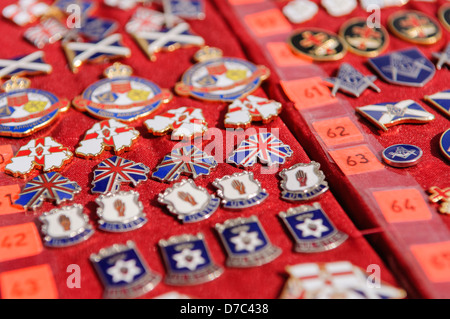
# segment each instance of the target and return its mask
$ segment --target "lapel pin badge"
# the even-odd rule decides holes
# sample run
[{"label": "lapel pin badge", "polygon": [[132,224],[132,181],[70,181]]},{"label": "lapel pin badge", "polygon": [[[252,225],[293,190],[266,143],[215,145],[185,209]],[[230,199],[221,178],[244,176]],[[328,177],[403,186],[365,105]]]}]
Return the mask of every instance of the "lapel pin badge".
[{"label": "lapel pin badge", "polygon": [[429,45],[436,43],[442,36],[441,28],[437,22],[422,12],[411,10],[403,10],[391,14],[388,19],[388,25],[393,34],[405,41],[416,44]]},{"label": "lapel pin badge", "polygon": [[424,99],[444,113],[447,117],[450,117],[450,90],[447,90],[439,92],[428,96],[424,96]]},{"label": "lapel pin badge", "polygon": [[23,26],[33,22],[39,17],[44,15],[49,11],[49,7],[46,3],[36,0],[19,0],[16,4],[12,4],[5,7],[2,12],[3,16],[18,25]]},{"label": "lapel pin badge", "polygon": [[450,214],[450,187],[447,187],[442,189],[436,186],[433,186],[428,189],[429,197],[428,197],[430,201],[436,203],[440,203],[439,212],[443,214]]},{"label": "lapel pin badge", "polygon": [[438,59],[437,64],[436,62],[436,67],[439,71],[444,65],[450,66],[450,43],[448,43],[443,52],[436,52],[432,53],[432,55],[433,57]]},{"label": "lapel pin badge", "polygon": [[446,29],[446,30],[450,31],[450,5],[447,3],[445,3],[439,8],[438,13],[438,17],[440,21]]},{"label": "lapel pin badge", "polygon": [[317,14],[319,10],[319,6],[314,2],[306,0],[295,0],[291,1],[284,6],[282,10],[283,14],[288,18],[290,22],[295,23],[302,23],[307,21],[313,18]]},{"label": "lapel pin badge", "polygon": [[358,2],[355,0],[321,0],[321,4],[326,10],[328,14],[332,16],[337,17],[343,16],[351,13],[357,6]]},{"label": "lapel pin badge", "polygon": [[169,12],[171,15],[185,19],[194,19],[203,20],[205,17],[204,0],[162,0],[164,9],[165,12]]},{"label": "lapel pin badge", "polygon": [[10,59],[0,59],[0,78],[10,77],[14,76],[21,77],[21,76],[47,74],[51,73],[52,69],[52,66],[44,61],[44,51],[36,51],[27,55],[15,57]]},{"label": "lapel pin badge", "polygon": [[62,39],[66,36],[69,31],[61,22],[54,18],[48,18],[43,20],[35,26],[28,28],[24,33],[24,37],[31,43],[40,49],[44,48],[48,44],[52,44]]},{"label": "lapel pin badge", "polygon": [[382,153],[382,157],[384,162],[393,167],[401,168],[413,166],[417,164],[422,158],[423,152],[420,148],[414,145],[406,144],[395,144],[397,145],[392,145],[384,149]]},{"label": "lapel pin badge", "polygon": [[443,133],[442,134],[439,143],[440,149],[442,153],[446,158],[448,160],[450,160],[450,129],[448,129]]},{"label": "lapel pin badge", "polygon": [[[165,23],[165,18],[164,14],[158,11],[143,7],[138,7],[130,19],[125,26],[125,30],[130,34],[137,34],[141,32],[147,32],[160,31],[164,27]],[[174,24],[178,24],[182,22],[182,20],[175,17],[174,20]]]}]

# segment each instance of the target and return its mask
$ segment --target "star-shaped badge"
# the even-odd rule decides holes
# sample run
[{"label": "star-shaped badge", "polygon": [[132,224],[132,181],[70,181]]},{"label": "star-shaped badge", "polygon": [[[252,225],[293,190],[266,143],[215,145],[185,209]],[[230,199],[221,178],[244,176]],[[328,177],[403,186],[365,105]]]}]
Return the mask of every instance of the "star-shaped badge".
[{"label": "star-shaped badge", "polygon": [[436,67],[439,71],[441,69],[443,65],[446,65],[450,67],[450,43],[448,43],[444,51],[437,53],[439,52],[432,53],[432,56],[438,59],[437,64],[436,62]]}]

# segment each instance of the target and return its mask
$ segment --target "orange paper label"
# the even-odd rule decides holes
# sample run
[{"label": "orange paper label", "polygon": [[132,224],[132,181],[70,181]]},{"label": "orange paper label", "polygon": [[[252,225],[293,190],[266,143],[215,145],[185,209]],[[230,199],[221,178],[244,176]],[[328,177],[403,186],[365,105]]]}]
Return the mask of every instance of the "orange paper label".
[{"label": "orange paper label", "polygon": [[10,226],[0,227],[0,262],[36,255],[42,251],[42,244],[41,239],[34,223],[29,223]]},{"label": "orange paper label", "polygon": [[410,247],[410,248],[416,259],[417,259],[429,280],[433,282],[450,282],[450,241],[445,242],[434,243],[428,244],[414,245]]},{"label": "orange paper label", "polygon": [[4,272],[0,276],[0,285],[2,297],[4,299],[58,299],[58,294],[56,286],[50,266],[46,264]]},{"label": "orange paper label", "polygon": [[363,142],[364,138],[361,132],[351,119],[347,117],[340,118],[336,118],[319,121],[313,123],[314,128],[327,146],[334,146],[336,145],[354,142]]},{"label": "orange paper label", "polygon": [[287,43],[281,42],[270,42],[266,44],[267,49],[271,55],[277,65],[281,67],[296,66],[311,64],[312,60],[303,59],[298,56],[293,54]]},{"label": "orange paper label", "polygon": [[5,168],[6,165],[14,155],[13,152],[11,145],[0,145],[0,172],[3,172]]},{"label": "orange paper label", "polygon": [[351,175],[365,173],[374,171],[384,169],[384,167],[369,148],[364,145],[348,148],[331,151],[329,153],[345,175]]},{"label": "orange paper label", "polygon": [[15,185],[0,186],[0,215],[4,215],[9,214],[22,212],[25,210],[20,206],[16,206],[14,205],[14,201],[18,198],[20,191],[21,191],[19,185],[15,184]]},{"label": "orange paper label", "polygon": [[431,219],[432,215],[428,207],[419,190],[412,188],[406,188],[404,189],[398,189],[374,192],[373,194],[385,218],[389,223],[400,222],[422,221]]},{"label": "orange paper label", "polygon": [[292,29],[290,23],[286,19],[282,13],[277,9],[271,9],[269,10],[251,14],[245,16],[244,19],[246,23],[256,36],[261,37],[269,36],[279,34],[285,33],[289,33]]},{"label": "orange paper label", "polygon": [[310,78],[288,81],[281,81],[282,86],[289,99],[294,102],[297,109],[305,109],[319,106],[337,102],[337,99],[331,96],[331,92],[327,86],[323,85],[321,77],[314,77]]}]

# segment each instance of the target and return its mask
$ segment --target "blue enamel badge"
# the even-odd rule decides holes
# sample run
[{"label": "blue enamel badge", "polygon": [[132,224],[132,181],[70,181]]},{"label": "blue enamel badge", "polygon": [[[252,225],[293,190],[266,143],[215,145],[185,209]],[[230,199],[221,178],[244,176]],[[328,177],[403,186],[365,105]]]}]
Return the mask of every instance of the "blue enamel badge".
[{"label": "blue enamel badge", "polygon": [[442,135],[440,139],[440,148],[442,152],[446,157],[449,161],[450,159],[450,129],[447,129]]},{"label": "blue enamel badge", "polygon": [[423,152],[420,148],[414,145],[404,144],[398,144],[387,147],[382,153],[382,156],[384,161],[391,166],[396,167],[407,167],[412,166],[418,163],[422,156]]},{"label": "blue enamel badge", "polygon": [[443,112],[447,117],[450,117],[450,90],[446,90],[444,91],[438,92],[434,94],[428,96],[424,96],[425,101],[426,100]]}]

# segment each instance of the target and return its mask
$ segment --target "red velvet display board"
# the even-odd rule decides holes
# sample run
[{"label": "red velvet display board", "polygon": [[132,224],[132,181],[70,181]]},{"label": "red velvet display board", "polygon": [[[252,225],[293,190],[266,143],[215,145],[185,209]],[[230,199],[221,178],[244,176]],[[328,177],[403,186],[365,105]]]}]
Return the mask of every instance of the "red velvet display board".
[{"label": "red velvet display board", "polygon": [[[302,254],[293,252],[293,241],[278,217],[278,213],[304,203],[290,203],[280,199],[279,177],[258,163],[250,170],[269,193],[269,197],[263,204],[237,212],[221,208],[207,220],[192,224],[180,224],[157,200],[157,196],[171,185],[150,179],[134,189],[139,192],[149,223],[137,230],[120,234],[106,233],[98,230],[95,197],[90,191],[93,170],[97,164],[111,155],[108,151],[96,160],[76,158],[61,171],[62,175],[78,183],[83,189],[73,202],[82,204],[96,232],[88,241],[69,248],[53,249],[42,247],[38,243],[42,239],[30,230],[31,222],[39,231],[41,224],[36,218],[55,207],[50,203],[46,203],[34,213],[17,210],[0,211],[0,226],[26,225],[30,248],[21,253],[13,245],[5,244],[4,249],[11,249],[9,260],[0,260],[0,294],[4,299],[11,296],[27,298],[41,296],[25,285],[20,276],[7,276],[12,271],[40,265],[31,275],[43,296],[62,298],[102,298],[103,287],[89,259],[89,255],[117,243],[122,244],[133,239],[151,269],[165,277],[166,272],[157,243],[174,235],[203,233],[215,263],[225,269],[222,276],[208,283],[184,287],[170,286],[163,282],[141,298],[152,298],[170,291],[175,291],[197,298],[278,298],[287,278],[285,266],[309,262],[330,262],[347,260],[364,269],[374,263],[381,267],[381,278],[388,283],[404,288],[414,297],[434,297],[433,288],[420,268],[416,264],[408,265],[412,254],[403,250],[404,242],[399,246],[396,240],[404,240],[374,213],[373,206],[329,158],[313,133],[307,121],[296,109],[281,89],[278,71],[249,29],[242,24],[242,13],[226,1],[205,1],[206,20],[190,20],[191,28],[204,38],[207,45],[221,48],[226,56],[243,58],[272,68],[271,78],[253,94],[274,99],[284,103],[281,117],[266,125],[254,124],[255,129],[278,130],[280,139],[291,147],[295,154],[279,169],[290,167],[296,163],[320,162],[332,189],[315,200],[305,203],[319,202],[338,229],[348,234],[350,239],[336,249],[322,253]],[[400,142],[413,142],[424,150],[424,160],[418,167],[394,172],[402,175],[409,174],[424,188],[434,185],[445,187],[448,179],[448,165],[438,153],[436,136],[448,127],[448,120],[430,107],[426,108],[437,117],[433,123],[422,126],[402,125],[380,134],[362,119],[359,127],[384,146]],[[277,259],[266,265],[244,269],[225,267],[226,253],[213,226],[228,219],[257,215],[272,244],[281,248],[283,252]],[[158,53],[156,61],[150,62],[134,41],[124,30],[124,26],[134,12],[104,6],[101,2],[93,15],[115,19],[120,25],[118,32],[123,34],[125,43],[132,51],[131,57],[120,61],[133,67],[135,76],[146,78],[173,92],[174,85],[193,63],[192,57],[198,48],[184,48],[168,53]],[[78,95],[90,84],[102,78],[102,72],[110,63],[82,66],[76,75],[71,72],[60,43],[44,47],[45,60],[53,66],[52,74],[32,77],[32,87],[50,91],[60,97],[71,99]],[[78,145],[84,134],[97,120],[72,108],[53,125],[23,139],[0,138],[2,154],[7,156],[9,144],[14,153],[32,138],[50,136],[73,151]],[[131,123],[141,134],[137,143],[131,151],[123,154],[124,158],[145,164],[153,171],[158,163],[177,143],[168,136],[156,137],[147,132],[142,119]],[[420,100],[425,93],[432,93],[446,88],[448,69],[442,69],[424,89],[400,88],[377,81],[382,91],[379,95],[368,91],[358,100],[339,95],[353,106],[363,105],[387,99],[398,100],[408,97]],[[33,52],[37,49],[22,38],[25,30],[1,18],[0,59],[9,58]],[[205,102],[175,95],[173,100],[157,112],[184,106],[200,107],[210,128],[217,127],[226,135],[223,122],[228,103],[220,102]],[[196,142],[197,146],[210,147],[212,141],[223,147],[223,154],[217,146],[215,156],[220,165],[208,176],[194,180],[198,185],[207,188],[210,193],[215,193],[212,180],[242,170],[224,161],[229,152],[240,143],[240,138],[231,145],[224,140],[209,140],[207,136]],[[319,64],[304,64],[305,70],[297,78],[335,74],[340,62]],[[326,28],[335,32],[346,18],[330,18],[321,7],[318,17],[304,25],[321,26],[327,18]],[[36,176],[37,172],[26,179],[12,177],[1,172],[0,187],[13,185],[2,193],[3,201],[18,184],[22,188],[26,181]],[[80,265],[81,272],[81,288],[68,288],[66,282],[69,275],[66,268],[72,264]],[[363,58],[348,54],[343,61],[349,62],[368,74]],[[56,286],[36,280],[42,272],[48,276],[48,268]],[[428,55],[443,48],[446,40],[441,40],[438,44],[421,51]],[[437,4],[419,3],[420,8],[431,13],[436,12]],[[428,233],[419,236],[421,244],[437,241]],[[392,37],[389,50],[408,45]],[[440,283],[439,297],[450,293],[445,283]],[[260,1],[262,6],[270,4],[280,8],[284,3]],[[352,222],[352,219],[368,236],[369,242]],[[0,10],[14,2],[9,0],[1,3]],[[448,223],[448,217],[439,217],[437,222]],[[364,15],[363,10],[357,9],[351,15]],[[411,236],[417,235],[419,227],[412,230]],[[127,190],[132,188],[124,184],[120,189]]]}]

